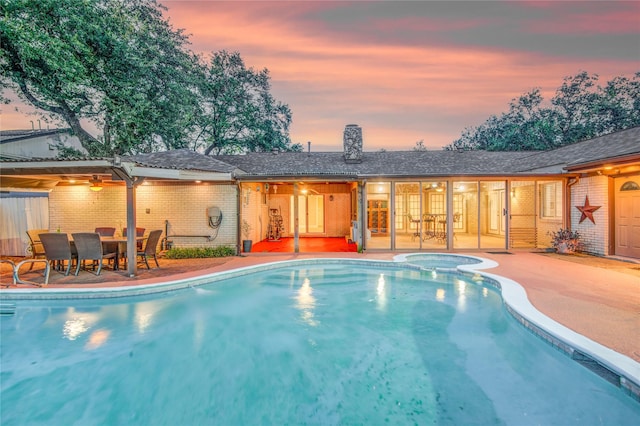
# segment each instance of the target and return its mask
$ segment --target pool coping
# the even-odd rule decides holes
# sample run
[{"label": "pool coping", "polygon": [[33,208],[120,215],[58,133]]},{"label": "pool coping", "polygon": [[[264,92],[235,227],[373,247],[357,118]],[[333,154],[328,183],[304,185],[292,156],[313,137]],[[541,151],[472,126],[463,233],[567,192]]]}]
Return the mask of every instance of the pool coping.
[{"label": "pool coping", "polygon": [[[495,274],[482,271],[499,265],[493,260],[475,256],[446,253],[422,253],[418,252],[395,255],[392,260],[380,260],[345,258],[313,258],[278,261],[247,266],[225,271],[212,272],[196,277],[176,279],[160,283],[145,284],[133,287],[53,288],[23,289],[0,293],[0,313],[9,313],[16,307],[11,302],[26,300],[53,300],[78,299],[114,298],[146,295],[174,291],[258,272],[300,265],[335,264],[345,265],[353,264],[424,271],[432,270],[457,271],[469,277],[478,285],[490,285],[498,290],[508,312],[519,322],[529,330],[566,355],[585,366],[595,365],[615,375],[617,382],[607,379],[621,388],[635,400],[640,402],[640,363],[626,356],[604,346],[566,327],[537,310],[530,301],[523,286],[514,280]],[[459,265],[455,268],[426,268],[408,263],[408,257],[453,258],[473,258],[477,263]],[[594,372],[598,373],[597,369],[591,368]]]}]

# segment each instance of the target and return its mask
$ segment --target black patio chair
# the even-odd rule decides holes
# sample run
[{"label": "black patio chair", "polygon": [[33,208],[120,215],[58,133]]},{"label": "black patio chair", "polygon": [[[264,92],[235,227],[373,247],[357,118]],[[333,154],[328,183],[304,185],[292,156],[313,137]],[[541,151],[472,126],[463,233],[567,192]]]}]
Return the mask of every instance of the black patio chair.
[{"label": "black patio chair", "polygon": [[39,234],[39,238],[43,245],[45,253],[45,257],[56,270],[60,271],[64,266],[65,262],[67,262],[66,270],[64,272],[64,276],[68,275],[74,259],[77,259],[77,252],[73,250],[67,235],[66,233],[56,233],[43,233]]},{"label": "black patio chair", "polygon": [[111,259],[115,258],[116,252],[104,253],[103,246],[98,233],[72,233],[73,238],[77,252],[77,265],[75,273],[76,277],[79,274],[81,262],[84,264],[86,260],[93,260],[95,270],[95,261],[98,265],[95,275],[100,275],[104,259]]}]

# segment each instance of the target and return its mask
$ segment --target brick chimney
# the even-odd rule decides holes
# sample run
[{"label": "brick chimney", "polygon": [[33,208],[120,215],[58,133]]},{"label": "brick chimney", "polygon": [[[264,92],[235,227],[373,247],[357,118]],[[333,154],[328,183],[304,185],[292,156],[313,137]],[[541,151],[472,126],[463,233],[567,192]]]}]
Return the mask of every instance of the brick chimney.
[{"label": "brick chimney", "polygon": [[345,128],[343,136],[344,158],[346,163],[360,163],[362,160],[362,151],[363,147],[362,128],[355,124],[347,124]]}]

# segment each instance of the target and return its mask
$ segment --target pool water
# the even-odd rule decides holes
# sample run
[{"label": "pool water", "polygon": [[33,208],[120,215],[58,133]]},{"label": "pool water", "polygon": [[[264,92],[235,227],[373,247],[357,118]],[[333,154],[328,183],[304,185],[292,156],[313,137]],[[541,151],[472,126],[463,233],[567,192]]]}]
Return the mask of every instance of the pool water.
[{"label": "pool water", "polygon": [[417,254],[413,255],[408,255],[404,256],[405,261],[408,263],[419,266],[426,269],[454,269],[458,266],[463,265],[474,265],[481,264],[482,260],[478,258],[467,256],[448,254]]},{"label": "pool water", "polygon": [[615,386],[575,362],[526,330],[507,313],[497,292],[456,274],[388,268],[329,265],[274,269],[188,289],[149,296],[116,299],[18,302],[15,314],[1,316],[1,425],[28,424],[66,425],[119,424],[178,425],[334,424],[506,424],[529,425],[640,424],[640,405]]}]

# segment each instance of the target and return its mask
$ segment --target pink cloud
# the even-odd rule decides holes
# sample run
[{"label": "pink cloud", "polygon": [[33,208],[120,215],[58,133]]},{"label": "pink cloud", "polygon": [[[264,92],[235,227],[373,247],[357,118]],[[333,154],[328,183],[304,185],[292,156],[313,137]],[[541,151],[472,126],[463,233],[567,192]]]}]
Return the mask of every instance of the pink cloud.
[{"label": "pink cloud", "polygon": [[525,28],[532,33],[545,34],[607,34],[611,35],[622,34],[640,34],[640,2],[634,1],[626,2],[590,1],[578,2],[568,2],[535,1],[531,2],[519,2],[518,5],[537,10],[545,10],[549,12],[545,19],[539,19],[529,22]]}]

